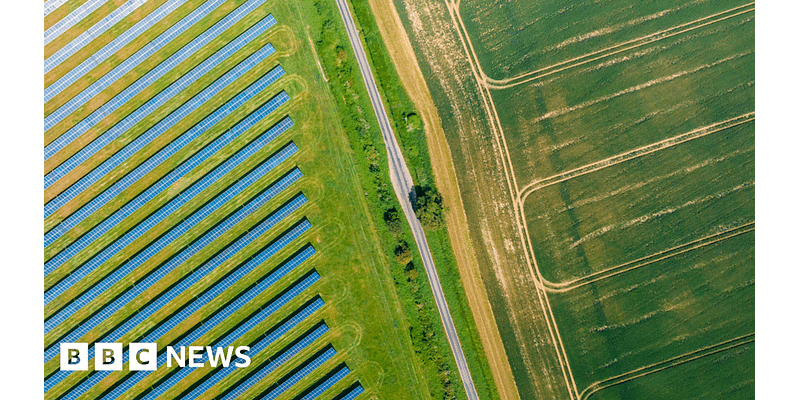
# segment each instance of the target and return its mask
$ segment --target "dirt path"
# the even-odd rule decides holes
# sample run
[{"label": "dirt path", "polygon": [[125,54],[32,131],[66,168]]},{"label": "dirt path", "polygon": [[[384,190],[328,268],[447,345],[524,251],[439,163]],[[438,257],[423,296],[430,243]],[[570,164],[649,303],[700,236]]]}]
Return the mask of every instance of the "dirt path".
[{"label": "dirt path", "polygon": [[436,184],[442,194],[447,212],[447,220],[448,231],[467,298],[501,399],[508,400],[516,400],[520,399],[497,326],[480,272],[469,235],[469,230],[449,147],[447,143],[437,110],[424,79],[412,47],[398,14],[391,0],[369,0],[382,36],[393,40],[384,40],[403,84],[419,112],[424,123]]}]

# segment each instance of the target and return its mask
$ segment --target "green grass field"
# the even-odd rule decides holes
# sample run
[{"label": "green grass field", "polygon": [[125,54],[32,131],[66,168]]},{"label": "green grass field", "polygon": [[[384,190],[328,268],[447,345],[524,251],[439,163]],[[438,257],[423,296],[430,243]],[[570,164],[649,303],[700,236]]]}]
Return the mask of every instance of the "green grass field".
[{"label": "green grass field", "polygon": [[731,1],[716,0],[643,2],[634,0],[612,1],[570,1],[564,0],[544,2],[540,1],[482,1],[468,0],[460,3],[461,15],[482,67],[488,76],[495,79],[507,79],[544,68],[611,47],[627,43],[679,26],[692,23],[702,18],[724,12],[749,3],[743,0]]},{"label": "green grass field", "polygon": [[[158,340],[159,349],[174,342],[208,316],[253,285],[309,243],[318,253],[197,341],[205,344],[220,337],[314,269],[322,279],[233,344],[251,343],[318,294],[327,304],[319,311],[253,358],[253,368],[262,364],[323,320],[331,330],[300,354],[276,370],[243,397],[250,398],[274,384],[330,343],[338,354],[279,398],[295,398],[344,362],[353,372],[319,398],[332,399],[358,381],[368,392],[361,397],[430,399],[429,382],[438,378],[426,375],[409,333],[410,322],[397,291],[391,248],[387,249],[385,228],[376,225],[352,148],[314,46],[321,24],[314,2],[274,0],[250,14],[238,26],[240,32],[271,12],[279,23],[208,74],[215,79],[266,43],[272,43],[278,51],[205,105],[121,165],[45,221],[48,230],[252,82],[280,63],[287,74],[207,132],[45,250],[46,260],[60,250],[280,91],[285,90],[292,99],[154,199],[45,279],[47,289],[179,193],[288,114],[296,125],[163,221],[46,307],[45,318],[52,315],[81,289],[91,286],[282,147],[293,141],[301,150],[227,203],[202,222],[44,337],[46,347],[166,260],[297,165],[304,175],[300,180],[84,336],[84,341],[100,338],[287,201],[302,192],[310,201],[122,338],[121,342],[135,341],[223,277],[293,225],[306,217],[312,228]],[[236,36],[228,32],[143,92],[59,154],[44,168],[47,172],[162,89]],[[190,87],[44,193],[46,202],[211,82],[209,78]],[[173,43],[102,93],[101,98],[110,98],[148,70],[244,1],[225,2],[206,22],[198,23]],[[115,57],[45,106],[47,114],[121,61]],[[169,371],[161,368],[127,391],[124,398],[136,398]],[[94,398],[129,375],[127,371],[108,376],[81,398]],[[76,371],[44,396],[49,399],[62,395],[89,373]],[[197,370],[166,393],[167,397],[178,396],[209,372]],[[233,373],[204,398],[231,386],[248,373],[247,369]],[[137,11],[108,33],[108,40],[144,16]],[[44,78],[46,86],[79,62],[71,59]],[[203,2],[191,1],[165,20],[174,22]],[[69,117],[75,122],[103,103],[95,100]],[[70,127],[65,121],[44,135],[46,144]],[[148,41],[138,39],[117,54],[130,54]],[[58,360],[45,363],[45,375],[58,369]],[[336,34],[344,37],[343,27],[337,19]],[[97,48],[85,48],[79,53],[85,57]],[[158,1],[141,7],[152,9],[164,2]],[[336,11],[333,3],[323,6]],[[73,30],[87,27],[79,23]],[[157,33],[167,28],[159,25]]]}]

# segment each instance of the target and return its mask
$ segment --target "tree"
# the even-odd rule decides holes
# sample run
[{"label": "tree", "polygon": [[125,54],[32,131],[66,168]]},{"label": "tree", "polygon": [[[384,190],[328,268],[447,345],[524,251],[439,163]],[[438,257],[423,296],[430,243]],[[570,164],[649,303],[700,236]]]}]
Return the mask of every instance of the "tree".
[{"label": "tree", "polygon": [[444,209],[441,195],[435,187],[428,186],[423,188],[415,188],[416,194],[415,213],[425,229],[430,230],[438,230],[444,226]]},{"label": "tree", "polygon": [[390,232],[395,235],[399,235],[402,231],[402,220],[400,215],[396,208],[393,207],[384,213],[384,220]]},{"label": "tree", "polygon": [[399,264],[404,266],[411,262],[413,255],[406,242],[401,240],[397,247],[396,246],[395,252],[396,260]]}]

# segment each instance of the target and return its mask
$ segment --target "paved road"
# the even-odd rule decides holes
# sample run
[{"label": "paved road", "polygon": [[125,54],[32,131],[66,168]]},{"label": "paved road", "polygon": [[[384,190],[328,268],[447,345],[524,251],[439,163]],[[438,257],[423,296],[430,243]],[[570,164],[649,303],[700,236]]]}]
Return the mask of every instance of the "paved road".
[{"label": "paved road", "polygon": [[459,372],[469,400],[475,400],[479,399],[460,344],[428,245],[424,232],[419,221],[415,216],[409,199],[409,195],[413,189],[413,182],[393,132],[383,104],[379,94],[367,59],[349,9],[346,0],[336,0],[346,28],[348,36],[355,53],[371,102],[376,114],[387,150],[391,181],[405,215],[412,229],[434,296],[439,313],[444,326],[446,335],[456,361]]}]

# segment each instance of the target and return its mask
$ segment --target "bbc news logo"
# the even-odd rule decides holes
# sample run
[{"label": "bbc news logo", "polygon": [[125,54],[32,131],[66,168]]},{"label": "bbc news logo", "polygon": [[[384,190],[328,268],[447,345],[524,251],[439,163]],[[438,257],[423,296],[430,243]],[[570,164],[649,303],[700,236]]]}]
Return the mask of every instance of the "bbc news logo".
[{"label": "bbc news logo", "polygon": [[[174,365],[181,367],[201,368],[206,366],[215,367],[219,365],[226,368],[232,365],[237,368],[244,368],[250,365],[251,359],[246,353],[251,349],[247,346],[229,347],[191,346],[182,346],[177,349],[167,345],[166,350],[167,357],[165,366],[170,367]],[[156,343],[130,343],[128,349],[128,371],[155,371],[158,367],[158,351]],[[89,353],[87,343],[61,343],[60,348],[60,370],[65,371],[88,371]],[[123,343],[95,343],[95,370],[102,371],[121,371],[123,367]]]}]

